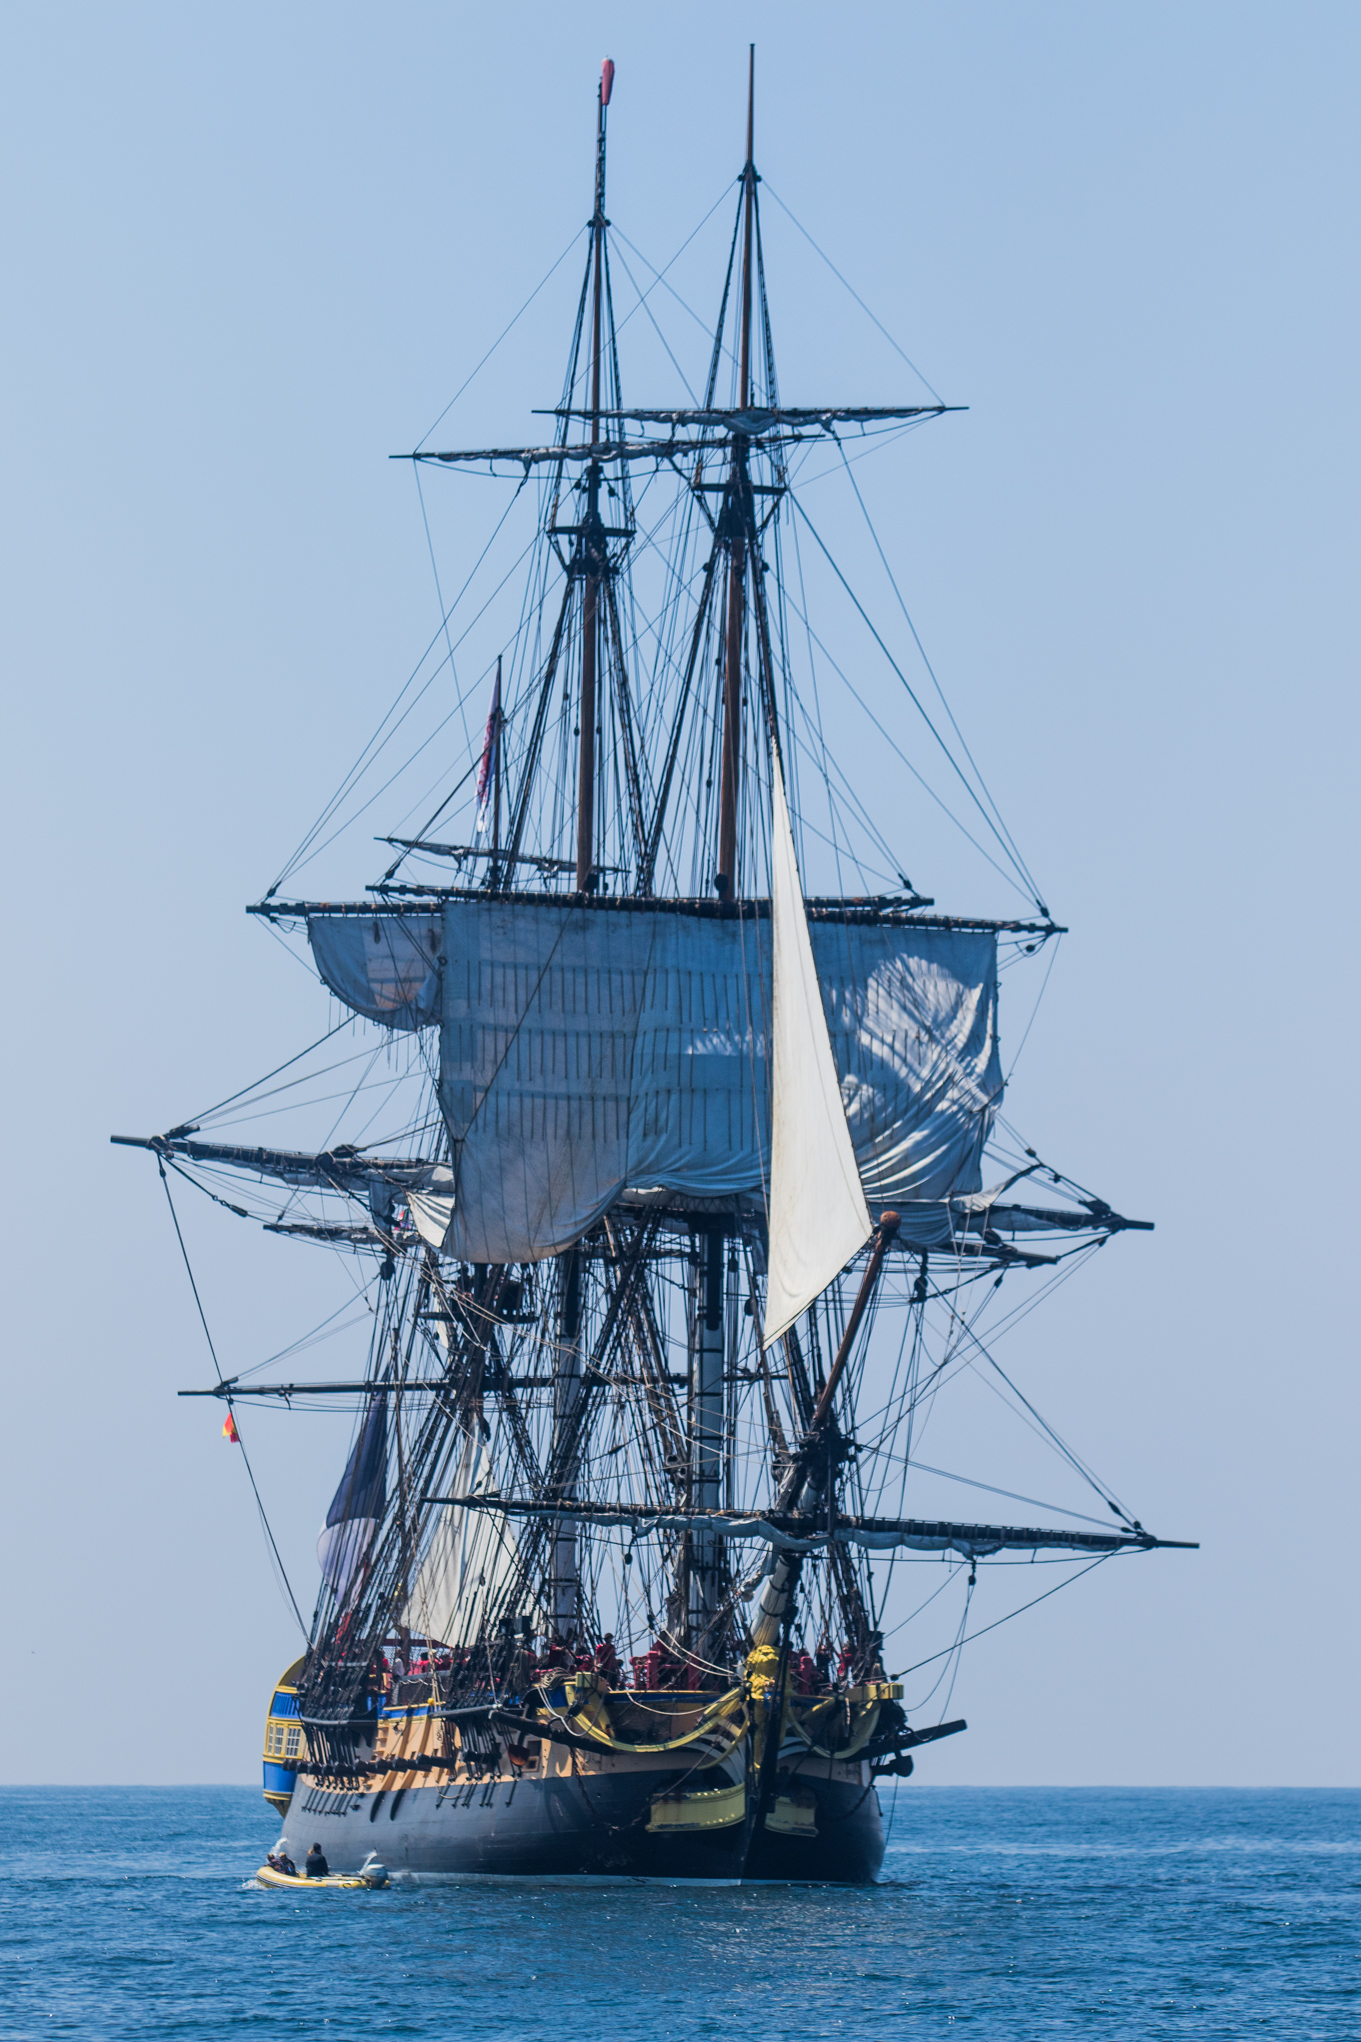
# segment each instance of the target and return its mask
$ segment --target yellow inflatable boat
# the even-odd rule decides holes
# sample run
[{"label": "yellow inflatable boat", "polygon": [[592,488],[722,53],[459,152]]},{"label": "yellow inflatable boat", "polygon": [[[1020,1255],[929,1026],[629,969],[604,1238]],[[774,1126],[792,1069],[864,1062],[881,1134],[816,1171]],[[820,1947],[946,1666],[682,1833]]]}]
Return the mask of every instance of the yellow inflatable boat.
[{"label": "yellow inflatable boat", "polygon": [[370,1858],[356,1874],[329,1874],[323,1877],[310,1877],[300,1873],[287,1874],[268,1864],[262,1865],[255,1876],[262,1886],[291,1889],[338,1889],[342,1890],[383,1888],[391,1883],[385,1867]]}]

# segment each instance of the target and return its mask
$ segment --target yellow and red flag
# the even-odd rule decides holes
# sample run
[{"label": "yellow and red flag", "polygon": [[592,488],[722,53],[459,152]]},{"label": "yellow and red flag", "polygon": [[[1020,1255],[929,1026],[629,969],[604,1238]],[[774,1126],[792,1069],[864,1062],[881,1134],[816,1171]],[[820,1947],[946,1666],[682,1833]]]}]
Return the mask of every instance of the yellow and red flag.
[{"label": "yellow and red flag", "polygon": [[229,1410],[222,1428],[222,1437],[232,1443],[240,1443],[239,1435],[232,1412]]}]

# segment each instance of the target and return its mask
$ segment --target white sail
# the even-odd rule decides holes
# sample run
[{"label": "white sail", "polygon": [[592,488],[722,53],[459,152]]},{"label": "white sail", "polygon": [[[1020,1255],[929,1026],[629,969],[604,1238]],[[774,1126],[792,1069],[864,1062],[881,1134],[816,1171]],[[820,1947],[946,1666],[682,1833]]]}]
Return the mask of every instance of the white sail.
[{"label": "white sail", "polygon": [[[515,1537],[500,1512],[442,1506],[401,1618],[402,1624],[425,1638],[456,1648],[472,1643],[479,1635],[487,1608],[496,1605],[498,1594],[513,1570],[516,1551]],[[494,1496],[496,1492],[490,1454],[476,1431],[467,1438],[457,1464],[449,1476],[450,1494]]]},{"label": "white sail", "polygon": [[778,755],[772,757],[772,913],[773,935],[772,1090],[769,1194],[769,1262],[763,1344],[768,1346],[813,1302],[870,1237],[872,1226],[849,1129],[809,932]]}]

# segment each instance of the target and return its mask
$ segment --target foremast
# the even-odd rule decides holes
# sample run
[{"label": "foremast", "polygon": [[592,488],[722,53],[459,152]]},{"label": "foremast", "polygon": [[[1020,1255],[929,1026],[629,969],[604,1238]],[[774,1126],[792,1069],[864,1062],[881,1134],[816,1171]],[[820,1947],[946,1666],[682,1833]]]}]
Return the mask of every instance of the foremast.
[{"label": "foremast", "polygon": [[[721,899],[733,896],[737,883],[737,805],[742,762],[741,723],[747,551],[755,536],[746,434],[736,430],[731,441],[730,469],[718,534],[728,556],[719,826],[715,886]],[[757,181],[754,160],[754,45],[749,56],[746,158],[742,174],[742,237],[737,407],[745,414],[751,406],[752,265]]]},{"label": "foremast", "polygon": [[[595,877],[596,702],[602,587],[608,590],[611,567],[608,540],[599,510],[603,463],[593,455],[585,469],[586,509],[576,530],[572,574],[582,587],[582,629],[575,885],[580,892],[590,889]],[[593,451],[600,446],[602,325],[605,249],[606,119],[614,68],[608,64],[599,84],[594,208],[591,223],[590,289],[591,295],[589,390],[590,443]]]}]

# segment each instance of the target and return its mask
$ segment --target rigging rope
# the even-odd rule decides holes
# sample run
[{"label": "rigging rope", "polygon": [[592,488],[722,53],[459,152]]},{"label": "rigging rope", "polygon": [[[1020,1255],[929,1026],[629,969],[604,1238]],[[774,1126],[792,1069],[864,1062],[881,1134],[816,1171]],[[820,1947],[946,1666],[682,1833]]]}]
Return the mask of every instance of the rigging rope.
[{"label": "rigging rope", "polygon": [[926,652],[885,553],[855,477],[851,472],[841,438],[833,432],[850,485],[862,512],[867,527],[919,654],[940,699],[942,706],[1003,836],[1010,847],[1019,869],[1024,872],[1038,901],[1039,891],[960,728],[934,668]]},{"label": "rigging rope", "polygon": [[[206,1340],[220,1387],[225,1382],[179,1222],[163,1161],[158,1155],[158,1165],[180,1250]],[[236,1442],[240,1448],[262,1525],[275,1563],[304,1640],[308,1637],[307,1627],[303,1620],[267,1516],[247,1453],[238,1428]],[[232,1399],[229,1394],[225,1401],[234,1421]]]},{"label": "rigging rope", "polygon": [[513,317],[417,443],[417,452],[421,449],[485,365],[571,252],[588,228],[583,228],[576,231],[557,259]]},{"label": "rigging rope", "polygon": [[1040,913],[1047,916],[1049,912],[1028,872],[964,773],[905,675],[894,658],[802,505],[792,495],[790,500],[794,509],[803,520],[850,600],[899,679],[955,774],[1013,869],[1025,884],[1025,889]]},{"label": "rigging rope", "polygon": [[[386,729],[396,710],[415,681],[451,616],[477,573],[524,489],[524,481],[517,487],[467,578],[396,698],[337,789],[265,895],[268,900],[300,864],[311,862],[407,769],[459,709],[461,701],[378,791],[320,845],[315,841],[368,768],[434,684],[446,662],[442,659],[390,729]],[[461,645],[499,592],[538,543],[538,530],[455,644]]]},{"label": "rigging rope", "polygon": [[[650,295],[656,283],[664,283],[669,271],[728,197],[732,187],[727,185],[708,211],[662,270],[658,271],[645,254],[615,225],[610,226],[614,240],[621,242],[652,270],[655,282],[644,295]],[[708,336],[712,333],[711,325],[684,300],[671,284],[665,283],[667,291]],[[621,329],[633,315],[636,306],[618,323]]]},{"label": "rigging rope", "polygon": [[1138,1530],[1138,1523],[1122,1505],[1109,1493],[1108,1489],[1054,1430],[1007,1375],[970,1325],[961,1319],[961,1330],[1007,1386],[1070,1465],[1084,1478],[1110,1510],[1128,1526]]},{"label": "rigging rope", "polygon": [[964,1644],[971,1643],[1036,1606],[1041,1602],[1069,1587],[1099,1566],[1121,1555],[1114,1553],[1103,1554],[1073,1575],[1031,1601],[969,1636],[891,1676],[895,1680],[904,1678],[909,1674],[939,1659],[962,1649]]},{"label": "rigging rope", "polygon": [[[634,308],[644,310],[655,333],[668,358],[685,388],[693,406],[698,406],[698,401],[695,393],[664,335],[651,308],[646,301],[648,293],[641,291],[621,253],[618,259],[626,277],[638,298],[638,306]],[[620,324],[626,323],[630,313]],[[618,234],[617,239],[624,240],[623,236]]]},{"label": "rigging rope", "polygon": [[1003,1081],[1003,1093],[1010,1085],[1036,1019],[1058,956],[1062,940],[1061,934],[1056,940],[1042,981],[1029,1017],[1012,1058],[1011,1064]]},{"label": "rigging rope", "polygon": [[832,272],[865,314],[918,378],[938,404],[944,402],[940,395],[888,330],[849,283],[764,177],[762,182],[768,195],[773,198],[800,233]]},{"label": "rigging rope", "polygon": [[211,1118],[227,1106],[245,1098],[252,1093],[330,1039],[342,1029],[353,1025],[354,1016],[348,1013],[344,1018],[309,1046],[257,1080],[209,1108],[205,1109],[189,1117],[193,1121],[200,1122]]},{"label": "rigging rope", "polygon": [[943,1723],[947,1718],[962,1658],[963,1645],[967,1640],[965,1635],[973,1595],[976,1585],[976,1566],[971,1566],[966,1588],[965,1602],[956,1643],[956,1652],[945,1698],[942,1704],[938,1721]]},{"label": "rigging rope", "polygon": [[[978,853],[1004,881],[1028,900],[1034,900],[1033,894],[1010,873],[991,855],[930,784],[875,714],[831,652],[823,639],[812,630],[811,623],[787,589],[782,589],[782,594],[788,599],[795,614],[805,626],[826,660],[857,704],[874,725],[896,756],[922,788],[927,797],[943,812]],[[796,506],[807,523],[807,516],[800,506]],[[985,813],[984,818],[992,828],[990,820]],[[964,786],[973,795],[966,780]],[[945,756],[950,757],[947,747]]]},{"label": "rigging rope", "polygon": [[[449,613],[444,604],[441,584],[421,479],[421,463],[412,462],[412,471],[417,490],[423,524],[445,639],[448,664],[455,687],[457,687],[457,674],[454,659],[454,650],[449,631]],[[466,714],[462,714],[463,698],[459,697],[458,704],[462,719],[465,742],[471,751],[473,741],[468,728]]]}]

